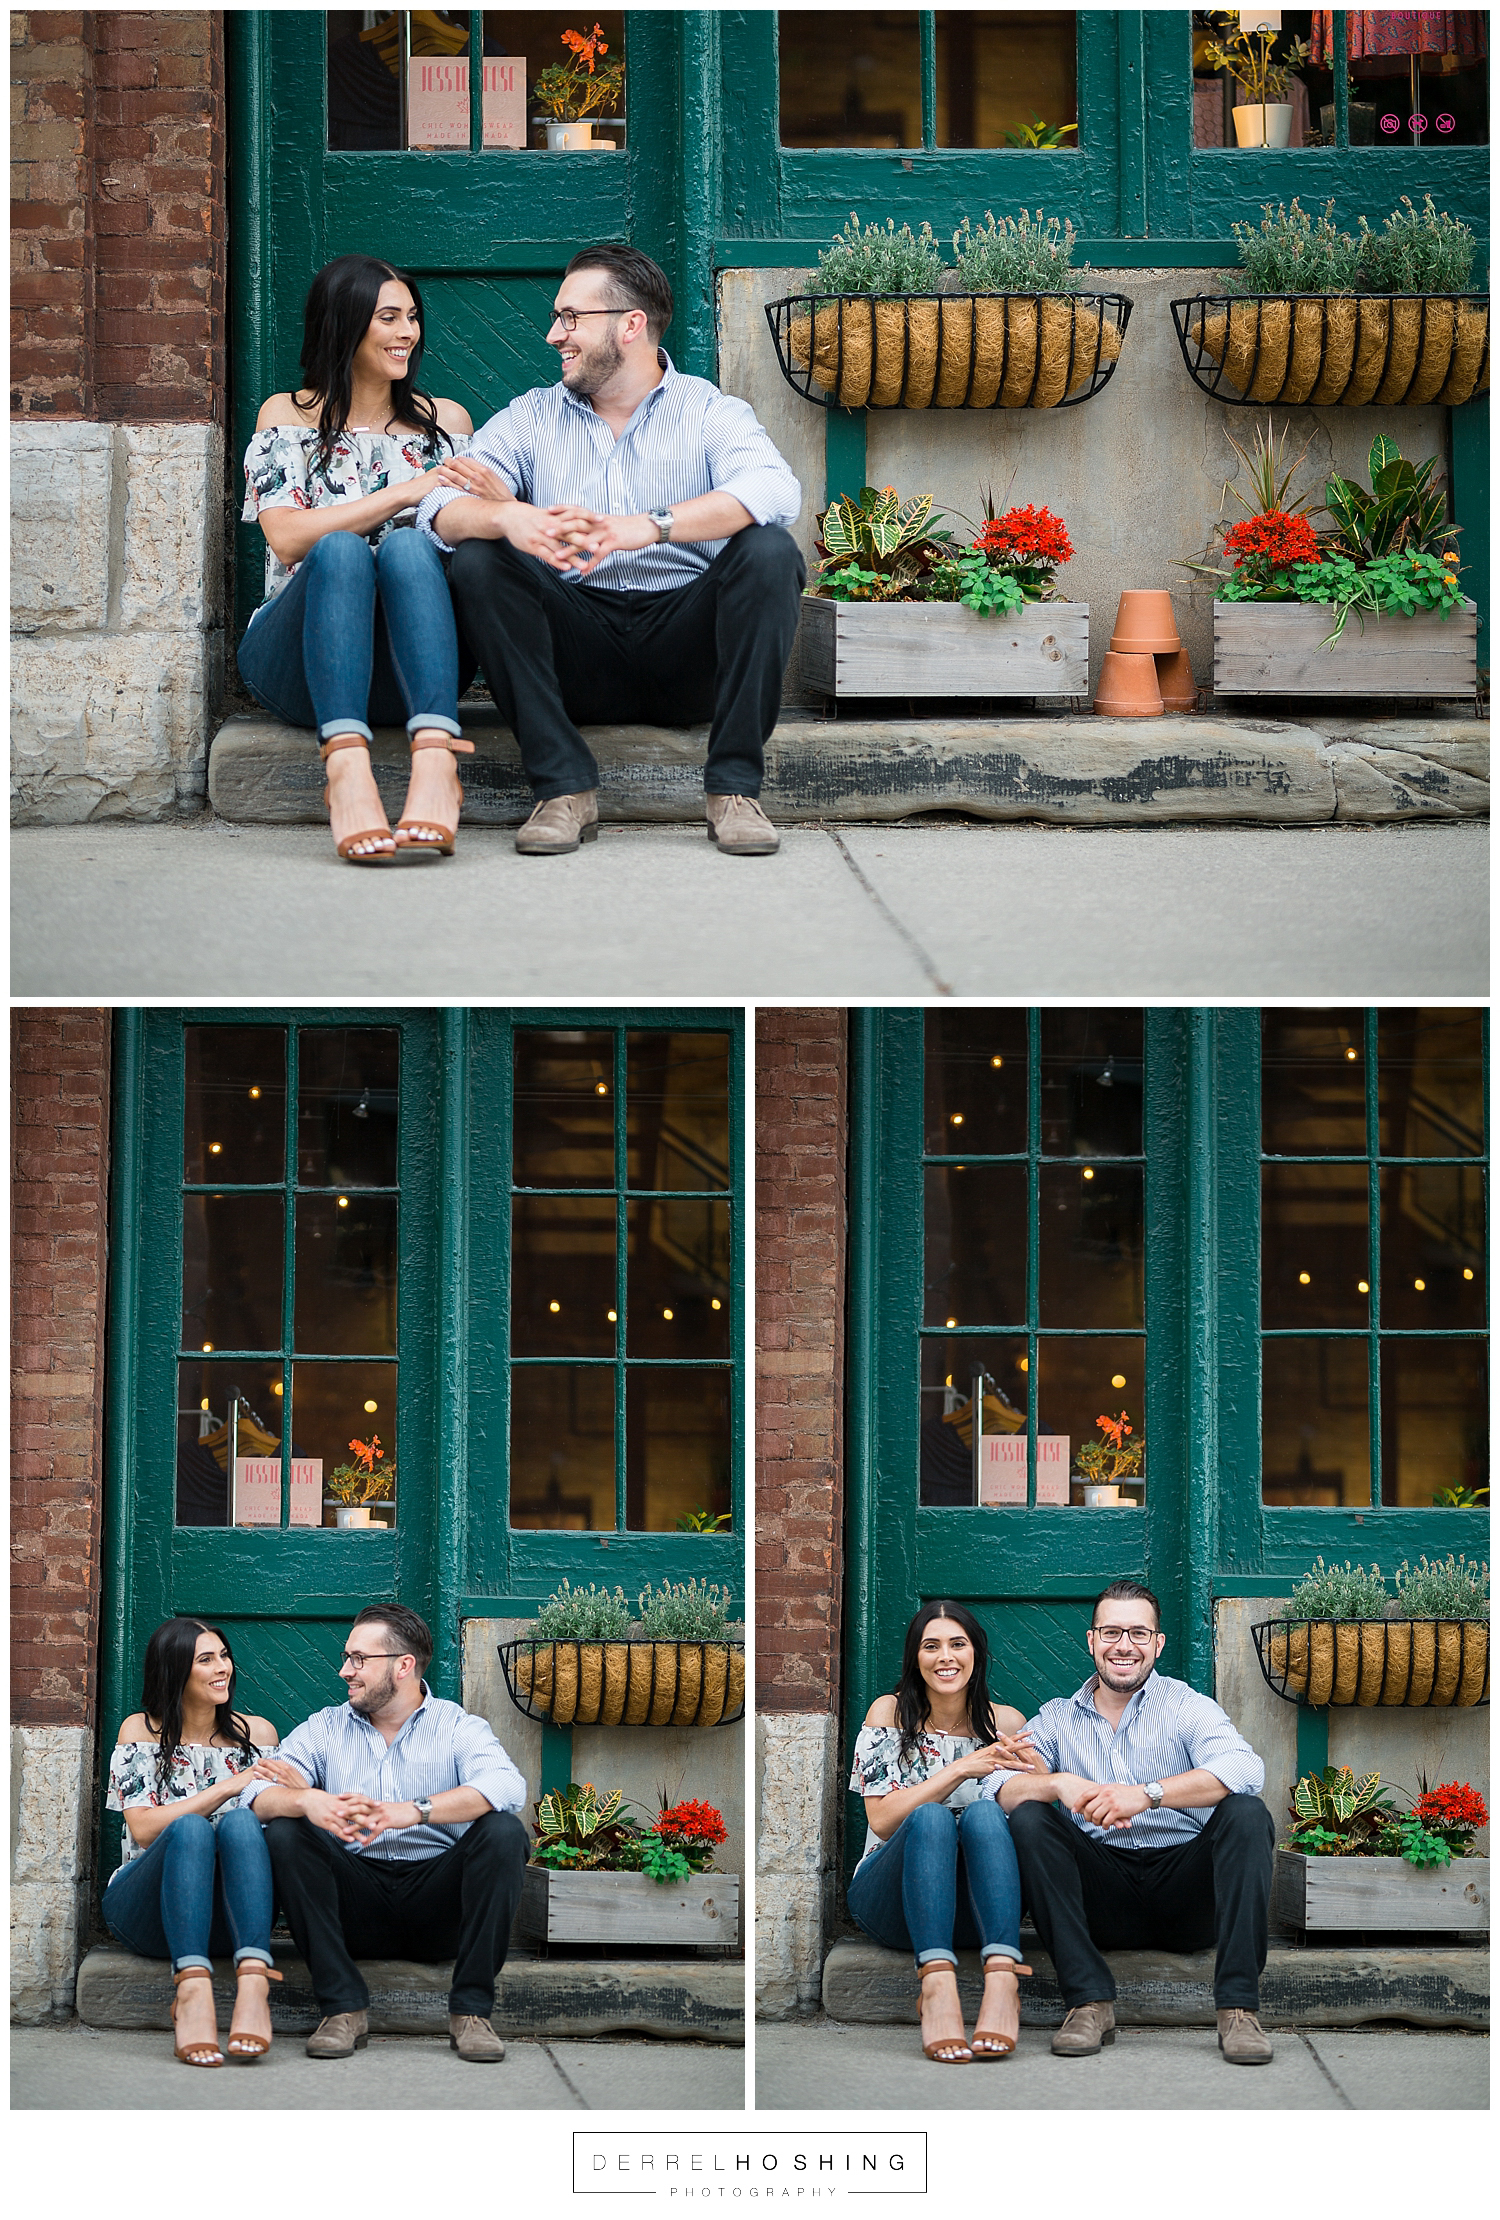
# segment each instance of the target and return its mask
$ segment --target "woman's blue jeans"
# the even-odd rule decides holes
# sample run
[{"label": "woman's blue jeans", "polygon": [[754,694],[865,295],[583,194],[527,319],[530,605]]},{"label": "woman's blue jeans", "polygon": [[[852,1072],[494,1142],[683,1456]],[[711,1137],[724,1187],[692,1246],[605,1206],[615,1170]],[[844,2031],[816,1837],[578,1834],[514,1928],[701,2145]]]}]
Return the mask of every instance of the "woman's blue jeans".
[{"label": "woman's blue jeans", "polygon": [[455,619],[444,566],[432,543],[413,527],[391,531],[376,551],[358,534],[336,530],[317,540],[281,592],[255,615],[240,645],[237,663],[246,687],[260,705],[291,724],[314,727],[320,742],[346,732],[372,739],[372,724],[404,723],[408,732],[434,727],[458,736],[459,653]]},{"label": "woman's blue jeans", "polygon": [[258,1958],[271,1965],[270,1932],[273,1909],[272,1869],[262,1826],[251,1808],[233,1806],[219,1815],[217,1826],[203,1813],[186,1813],[172,1822],[106,1886],[103,1903],[105,1922],[117,1940],[138,1955],[170,1959],[174,1972],[193,1967],[211,1968],[213,1957]]},{"label": "woman's blue jeans", "polygon": [[912,1948],[917,1964],[944,1959],[956,1965],[955,1945],[979,1949],[982,1959],[1000,1955],[1020,1962],[1021,1883],[1006,1816],[994,1800],[980,1800],[956,1812],[939,1803],[920,1804],[901,1822],[894,1834],[861,1864],[849,1886],[848,1908],[860,1927],[887,1948]]}]

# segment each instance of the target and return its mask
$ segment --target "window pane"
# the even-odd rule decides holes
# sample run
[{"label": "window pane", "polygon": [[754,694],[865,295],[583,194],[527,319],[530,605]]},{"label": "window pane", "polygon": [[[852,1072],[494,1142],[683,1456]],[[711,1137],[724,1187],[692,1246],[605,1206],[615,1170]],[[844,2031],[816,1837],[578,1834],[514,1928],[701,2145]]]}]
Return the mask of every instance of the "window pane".
[{"label": "window pane", "polygon": [[1141,1154],[1143,1079],[1143,1013],[1139,1009],[1109,1010],[1044,1010],[1041,1015],[1041,1150],[1047,1156],[1129,1156]]},{"label": "window pane", "polygon": [[397,1325],[397,1199],[356,1191],[346,1196],[299,1195],[296,1205],[295,1348],[321,1354],[395,1354]]},{"label": "window pane", "polygon": [[1143,1324],[1143,1170],[1138,1167],[1074,1165],[1040,1167],[1040,1323],[1070,1327],[1131,1327]]},{"label": "window pane", "polygon": [[975,1154],[1024,1154],[1027,1146],[1027,1030],[1024,1010],[965,1010],[927,1012],[924,1030],[924,1147],[929,1154],[950,1155],[971,1149]]},{"label": "window pane", "polygon": [[398,1149],[399,1033],[393,1028],[303,1029],[298,1043],[298,1179],[304,1186],[349,1188],[394,1187],[399,1181]]},{"label": "window pane", "polygon": [[730,1374],[726,1371],[631,1370],[627,1373],[627,1526],[632,1530],[673,1531],[679,1519],[704,1510],[716,1515],[730,1510]]},{"label": "window pane", "polygon": [[1424,1166],[1382,1171],[1381,1323],[1385,1327],[1399,1329],[1472,1327],[1482,1329],[1486,1322],[1484,1201],[1483,1176],[1477,1167]]},{"label": "window pane", "polygon": [[661,1190],[724,1188],[729,1184],[729,1038],[724,1033],[669,1033],[638,1031],[627,1034],[627,1134],[628,1180],[631,1187]]},{"label": "window pane", "polygon": [[[1350,80],[1349,143],[1410,152],[1417,145],[1430,152],[1457,145],[1488,144],[1486,63],[1483,43],[1486,14],[1479,12],[1347,13],[1347,55]],[[1307,72],[1310,81],[1326,77],[1328,103],[1319,116],[1324,144],[1335,143],[1332,107],[1333,14],[1324,11],[1311,16],[1311,63],[1325,67]]]},{"label": "window pane", "polygon": [[279,1027],[188,1026],[185,1030],[184,1180],[191,1184],[220,1180],[233,1184],[279,1182],[284,1178],[286,1030]]},{"label": "window pane", "polygon": [[1388,1504],[1425,1507],[1454,1486],[1474,1491],[1488,1484],[1487,1410],[1488,1406],[1486,1346],[1477,1339],[1452,1341],[1383,1341],[1381,1362],[1382,1498]]},{"label": "window pane", "polygon": [[1024,1165],[929,1169],[925,1174],[924,1301],[923,1324],[941,1326],[1019,1323],[1026,1318],[1026,1169]]},{"label": "window pane", "polygon": [[780,143],[786,147],[920,147],[922,116],[918,17],[913,11],[778,12],[780,104]]},{"label": "window pane", "polygon": [[613,1355],[616,1347],[616,1224],[614,1203],[610,1198],[522,1197],[514,1198],[511,1321],[512,1350],[516,1356]]},{"label": "window pane", "polygon": [[1075,130],[1061,134],[1058,143],[1069,150],[1076,145],[1076,16],[1072,11],[1006,11],[941,11],[936,16],[938,140],[939,146],[995,148],[1008,144],[1008,137],[1045,123],[1056,133],[1071,123]]},{"label": "window pane", "polygon": [[1361,1165],[1268,1165],[1262,1167],[1262,1306],[1264,1326],[1271,1328],[1310,1326],[1359,1327],[1368,1323],[1369,1304],[1368,1177]]},{"label": "window pane", "polygon": [[520,1187],[608,1187],[614,1184],[614,1121],[613,1036],[607,1032],[517,1030],[514,1043],[514,1183]]},{"label": "window pane", "polygon": [[1368,1347],[1363,1340],[1304,1340],[1268,1341],[1262,1344],[1263,1408],[1263,1500],[1268,1506],[1367,1506],[1370,1500],[1369,1458]]},{"label": "window pane", "polygon": [[730,1215],[728,1203],[699,1200],[635,1202],[628,1205],[628,1353],[635,1358],[713,1358],[730,1354]]},{"label": "window pane", "polygon": [[510,1523],[515,1528],[578,1531],[615,1528],[615,1375],[608,1367],[526,1366],[511,1370]]},{"label": "window pane", "polygon": [[[224,1526],[229,1523],[229,1478],[231,1457],[280,1460],[282,1379],[279,1362],[184,1360],[178,1367],[177,1453],[175,1522],[178,1527]],[[279,1524],[279,1499],[274,1523]]]},{"label": "window pane", "polygon": [[[1288,77],[1284,91],[1273,95],[1268,119],[1244,117],[1237,128],[1234,115],[1251,101],[1248,87],[1229,72],[1215,73],[1207,49],[1211,41],[1227,46],[1248,65],[1250,57],[1258,63],[1263,51],[1261,39],[1252,33],[1248,48],[1237,43],[1238,18],[1199,10],[1193,16],[1194,144],[1201,147],[1269,145],[1294,148],[1335,143],[1332,108],[1331,27],[1323,48],[1314,40],[1311,60]],[[1272,63],[1286,63],[1293,39],[1307,40],[1314,24],[1332,25],[1332,15],[1312,16],[1307,12],[1290,12],[1276,18],[1280,28],[1268,47]]]},{"label": "window pane", "polygon": [[1366,1151],[1364,1021],[1363,1010],[1267,1010],[1262,1013],[1262,1076],[1263,1148],[1268,1155],[1363,1155]]},{"label": "window pane", "polygon": [[398,1478],[397,1441],[397,1366],[393,1363],[330,1364],[298,1361],[293,1370],[293,1525],[298,1524],[296,1494],[301,1461],[310,1459],[322,1526],[335,1527],[339,1507],[369,1508],[371,1528],[395,1525]]},{"label": "window pane", "polygon": [[[328,146],[335,151],[367,151],[469,146],[468,13],[459,11],[360,12],[331,10],[327,15],[328,65]],[[509,59],[519,65],[503,78],[487,69],[485,146],[546,144],[531,118],[541,110],[533,87],[540,71],[571,59],[561,40],[562,31],[602,25],[611,58],[624,54],[623,12],[590,13],[588,18],[560,13],[504,10],[484,13],[483,50],[486,58]],[[403,118],[399,38],[403,19],[407,29],[407,53],[418,66],[408,71],[408,97]],[[622,101],[608,103],[611,120],[624,114]],[[622,130],[605,134],[617,144],[624,143]],[[437,65],[424,73],[422,60]]]},{"label": "window pane", "polygon": [[280,1195],[189,1195],[184,1197],[183,1305],[182,1348],[279,1350],[281,1343],[283,1260],[283,1199]]},{"label": "window pane", "polygon": [[[919,1502],[929,1506],[961,1506],[975,1503],[972,1413],[974,1372],[982,1369],[985,1377],[982,1436],[1025,1444],[1027,1415],[1027,1344],[1022,1337],[923,1339],[921,1347]],[[1013,1480],[1015,1465],[991,1452],[991,1468]]]},{"label": "window pane", "polygon": [[[1101,1419],[1124,1420],[1132,1431],[1122,1441],[1125,1448],[1147,1445],[1143,1338],[1121,1337],[1043,1340],[1038,1350],[1039,1433],[1066,1437],[1069,1443],[1070,1503],[1083,1505],[1083,1488],[1078,1478],[1080,1449],[1087,1442],[1102,1438]],[[1122,1503],[1143,1501],[1149,1462],[1149,1449],[1137,1478],[1118,1481]]]},{"label": "window pane", "polygon": [[1402,1157],[1478,1155],[1484,1151],[1483,1019],[1477,1011],[1383,1010],[1379,1017],[1380,1146],[1383,1155]]}]

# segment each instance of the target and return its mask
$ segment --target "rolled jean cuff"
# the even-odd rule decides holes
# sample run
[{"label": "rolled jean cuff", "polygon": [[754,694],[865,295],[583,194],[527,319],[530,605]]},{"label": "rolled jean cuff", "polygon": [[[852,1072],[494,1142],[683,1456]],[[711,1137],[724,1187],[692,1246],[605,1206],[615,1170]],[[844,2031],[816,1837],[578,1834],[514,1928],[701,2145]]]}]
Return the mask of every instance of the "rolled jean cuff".
[{"label": "rolled jean cuff", "polygon": [[373,741],[373,733],[366,723],[352,718],[332,719],[317,728],[319,740],[324,742],[337,736],[357,735],[369,746]]},{"label": "rolled jean cuff", "polygon": [[980,1955],[982,1962],[987,1962],[990,1958],[1000,1957],[1018,1965],[1024,1962],[1020,1948],[1007,1943],[981,1944]]},{"label": "rolled jean cuff", "polygon": [[919,1968],[931,1963],[942,1962],[950,1965],[957,1971],[958,1962],[955,1954],[951,1949],[933,1948],[922,1952],[916,1956],[915,1962]]},{"label": "rolled jean cuff", "polygon": [[234,1963],[237,1968],[244,1963],[253,1961],[261,1964],[269,1969],[273,1967],[274,1962],[268,1951],[256,1946],[248,1946],[234,1952]]},{"label": "rolled jean cuff", "polygon": [[173,1973],[189,1970],[201,1970],[212,1974],[213,1970],[212,1960],[204,1956],[193,1954],[186,1954],[172,1960]]},{"label": "rolled jean cuff", "polygon": [[424,714],[408,718],[405,728],[409,736],[414,736],[417,731],[434,729],[444,731],[455,737],[462,738],[462,729],[458,722],[440,714]]}]

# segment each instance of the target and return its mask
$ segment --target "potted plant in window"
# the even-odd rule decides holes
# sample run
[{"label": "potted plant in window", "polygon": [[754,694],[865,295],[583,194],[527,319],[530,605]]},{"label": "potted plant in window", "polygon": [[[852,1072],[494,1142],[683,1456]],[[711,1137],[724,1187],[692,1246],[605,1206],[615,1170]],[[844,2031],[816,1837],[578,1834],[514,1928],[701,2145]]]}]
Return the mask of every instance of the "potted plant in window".
[{"label": "potted plant in window", "polygon": [[722,1815],[701,1799],[668,1805],[665,1790],[655,1820],[645,1827],[628,1820],[621,1790],[600,1794],[589,1782],[541,1796],[536,1805],[536,1842],[525,1875],[516,1932],[525,1939],[539,1941],[734,1946],[738,1938],[738,1877],[718,1874],[713,1853],[727,1837]]},{"label": "potted plant in window", "polygon": [[372,1525],[371,1504],[393,1502],[395,1492],[395,1467],[388,1459],[382,1459],[380,1437],[373,1434],[368,1442],[352,1439],[348,1445],[356,1461],[335,1467],[328,1480],[328,1496],[335,1508],[335,1524],[340,1529],[369,1529]]},{"label": "potted plant in window", "polygon": [[1332,223],[1332,200],[1315,223],[1299,204],[1263,205],[1261,226],[1235,223],[1241,265],[1234,292],[1175,300],[1171,306],[1183,360],[1202,390],[1231,405],[1272,403],[1326,406],[1461,404],[1488,387],[1488,297],[1469,291],[1476,244],[1472,229],[1436,208],[1429,194],[1419,214],[1408,197],[1376,233],[1362,217],[1358,239]]},{"label": "potted plant in window", "polygon": [[1320,1556],[1276,1618],[1251,1629],[1264,1676],[1276,1694],[1313,1707],[1340,1705],[1467,1708],[1488,1701],[1488,1564],[1453,1557],[1398,1567],[1394,1600],[1389,1597],[1379,1567],[1326,1566]]},{"label": "potted plant in window", "polygon": [[642,1590],[633,1618],[622,1590],[574,1589],[565,1578],[524,1636],[498,1647],[512,1701],[529,1716],[549,1718],[554,1725],[705,1726],[730,1723],[742,1715],[745,1695],[744,1647],[728,1620],[729,1590],[694,1580]]},{"label": "potted plant in window", "polygon": [[1307,41],[1291,38],[1278,60],[1273,57],[1280,31],[1279,15],[1274,28],[1246,26],[1241,13],[1223,13],[1217,18],[1223,35],[1202,47],[1201,58],[1209,67],[1226,72],[1245,91],[1247,101],[1232,110],[1239,147],[1288,147],[1290,140],[1292,105],[1282,100],[1288,78],[1304,66],[1310,51]]},{"label": "potted plant in window", "polygon": [[1095,1420],[1101,1431],[1100,1437],[1079,1446],[1076,1481],[1081,1487],[1084,1507],[1125,1507],[1139,1504],[1139,1496],[1122,1495],[1120,1483],[1141,1481],[1144,1457],[1144,1438],[1136,1436],[1124,1409],[1115,1418],[1102,1413]]},{"label": "potted plant in window", "polygon": [[549,151],[614,150],[615,142],[594,137],[594,121],[617,123],[622,119],[603,111],[621,107],[624,85],[624,59],[600,60],[610,51],[597,21],[589,34],[566,29],[559,35],[571,58],[568,62],[552,64],[539,72],[532,86],[533,97],[548,113],[534,120],[545,129]]},{"label": "potted plant in window", "polygon": [[1378,1771],[1357,1779],[1351,1768],[1329,1766],[1320,1774],[1305,1774],[1294,1787],[1287,1840],[1277,1848],[1272,1893],[1272,1915],[1300,1930],[1377,1929],[1447,1931],[1487,1930],[1489,1923],[1489,1860],[1475,1855],[1475,1832],[1489,1823],[1485,1802],[1469,1783],[1454,1782],[1423,1790],[1404,1812],[1383,1793]]},{"label": "potted plant in window", "polygon": [[893,488],[868,488],[835,501],[819,519],[820,568],[803,601],[800,668],[805,683],[837,699],[862,696],[1075,695],[1087,692],[1088,607],[1057,594],[1056,572],[1074,553],[1063,521],[1044,507],[1010,508],[998,515],[986,496],[986,521],[967,547],[938,525],[930,495],[903,501]]},{"label": "potted plant in window", "polygon": [[1075,237],[1072,226],[1023,210],[1017,219],[989,217],[977,230],[967,218],[953,237],[956,270],[950,271],[930,227],[861,226],[856,214],[824,252],[806,292],[768,304],[766,312],[783,373],[799,394],[829,408],[1045,408],[1075,405],[1104,387],[1118,359],[1132,304],[1123,295],[1082,292],[1070,266]]}]

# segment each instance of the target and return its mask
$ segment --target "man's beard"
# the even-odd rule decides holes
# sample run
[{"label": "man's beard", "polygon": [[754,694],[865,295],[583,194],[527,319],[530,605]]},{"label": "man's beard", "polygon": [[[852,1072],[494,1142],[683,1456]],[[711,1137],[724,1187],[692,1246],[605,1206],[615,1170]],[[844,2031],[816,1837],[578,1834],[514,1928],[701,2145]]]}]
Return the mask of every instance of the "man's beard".
[{"label": "man's beard", "polygon": [[[1154,1668],[1155,1659],[1149,1655],[1127,1667],[1110,1661],[1101,1660],[1096,1669],[1105,1687],[1117,1693],[1132,1693],[1143,1684]],[[1122,1675],[1118,1683],[1111,1675]],[[1123,1676],[1131,1675],[1127,1681]]]},{"label": "man's beard", "polygon": [[351,1691],[348,1699],[351,1707],[362,1716],[372,1717],[382,1709],[394,1694],[395,1688],[394,1675],[388,1670],[380,1684],[373,1687],[367,1686],[363,1695],[357,1699]]},{"label": "man's beard", "polygon": [[592,397],[618,372],[624,361],[623,352],[612,333],[585,353],[581,353],[572,367],[572,375],[566,379],[569,390],[581,396]]}]

